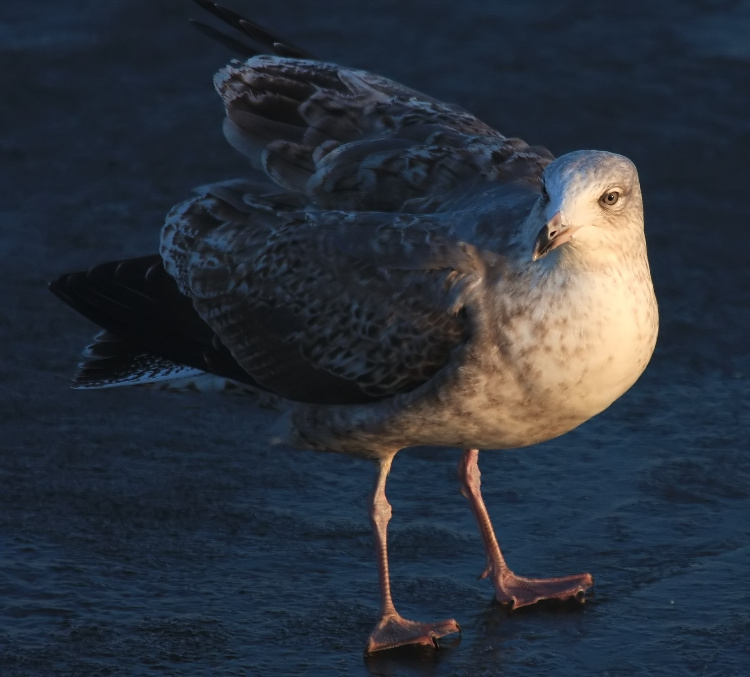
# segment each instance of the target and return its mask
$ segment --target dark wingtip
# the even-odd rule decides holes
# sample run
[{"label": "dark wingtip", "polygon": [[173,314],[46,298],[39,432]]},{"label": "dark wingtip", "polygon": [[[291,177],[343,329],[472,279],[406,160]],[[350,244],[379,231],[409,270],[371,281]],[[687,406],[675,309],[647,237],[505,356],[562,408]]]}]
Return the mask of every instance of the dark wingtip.
[{"label": "dark wingtip", "polygon": [[199,31],[213,40],[245,58],[249,58],[260,54],[261,52],[209,25],[194,19],[190,19],[190,24]]},{"label": "dark wingtip", "polygon": [[[283,40],[255,22],[249,20],[223,5],[207,0],[192,0],[199,6],[251,40],[257,43],[270,53],[285,57],[315,59],[307,51],[287,41]],[[192,25],[205,35],[245,57],[255,56],[264,52],[226,34],[215,28],[200,21],[191,20]]]},{"label": "dark wingtip", "polygon": [[311,59],[316,58],[305,50],[287,41],[284,41],[263,27],[256,23],[247,19],[240,17],[239,24],[242,30],[248,37],[265,46],[275,51],[278,55],[296,58]]},{"label": "dark wingtip", "polygon": [[48,283],[48,290],[58,298],[67,304],[75,307],[75,303],[71,295],[68,290],[71,280],[75,281],[75,279],[81,276],[85,276],[85,272],[76,272],[72,273],[67,273]]}]

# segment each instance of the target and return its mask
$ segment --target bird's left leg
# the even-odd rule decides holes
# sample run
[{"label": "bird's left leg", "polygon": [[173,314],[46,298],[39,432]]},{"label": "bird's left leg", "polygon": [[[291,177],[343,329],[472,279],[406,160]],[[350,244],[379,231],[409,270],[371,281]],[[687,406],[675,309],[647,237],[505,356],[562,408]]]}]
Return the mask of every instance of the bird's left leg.
[{"label": "bird's left leg", "polygon": [[497,602],[509,604],[514,608],[530,605],[545,599],[556,599],[561,600],[583,596],[584,592],[593,585],[593,577],[587,573],[551,578],[527,578],[518,576],[508,567],[502,554],[480,491],[480,474],[478,466],[478,449],[470,449],[465,451],[459,464],[458,473],[461,492],[467,499],[479,527],[487,557],[487,566],[480,578],[489,577],[494,584]]},{"label": "bird's left leg", "polygon": [[378,651],[406,645],[436,645],[436,640],[440,637],[460,631],[458,624],[453,619],[430,623],[415,622],[403,618],[396,610],[391,597],[387,545],[387,526],[391,518],[392,510],[385,494],[385,484],[391,466],[393,455],[379,460],[378,473],[371,499],[370,516],[373,528],[378,568],[381,601],[380,618],[368,640],[365,653],[369,654]]}]

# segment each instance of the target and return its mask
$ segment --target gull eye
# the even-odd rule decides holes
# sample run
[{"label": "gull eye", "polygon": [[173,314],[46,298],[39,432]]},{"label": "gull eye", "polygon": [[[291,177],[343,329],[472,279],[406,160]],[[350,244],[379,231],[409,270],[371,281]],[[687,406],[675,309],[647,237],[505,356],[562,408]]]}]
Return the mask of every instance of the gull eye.
[{"label": "gull eye", "polygon": [[620,192],[616,190],[612,190],[606,192],[601,196],[599,201],[601,205],[607,206],[611,206],[615,205],[618,201],[620,197]]}]

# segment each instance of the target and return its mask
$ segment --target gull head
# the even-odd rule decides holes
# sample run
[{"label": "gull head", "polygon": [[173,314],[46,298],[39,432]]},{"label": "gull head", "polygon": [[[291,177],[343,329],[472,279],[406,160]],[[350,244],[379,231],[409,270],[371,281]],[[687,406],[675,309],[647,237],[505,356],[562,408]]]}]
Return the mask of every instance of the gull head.
[{"label": "gull head", "polygon": [[558,254],[570,254],[579,258],[595,253],[610,252],[614,254],[644,242],[642,200],[637,171],[634,164],[624,156],[602,151],[584,150],[562,155],[545,168],[542,178],[542,193],[527,223],[533,243],[531,253],[532,261],[536,261],[557,250]]}]

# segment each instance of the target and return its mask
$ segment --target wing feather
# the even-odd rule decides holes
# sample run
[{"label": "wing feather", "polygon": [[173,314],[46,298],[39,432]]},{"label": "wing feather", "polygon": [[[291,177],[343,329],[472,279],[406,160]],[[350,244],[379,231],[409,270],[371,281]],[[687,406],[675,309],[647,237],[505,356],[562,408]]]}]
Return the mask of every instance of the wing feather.
[{"label": "wing feather", "polygon": [[227,120],[225,131],[229,142],[282,187],[306,195],[314,206],[325,209],[400,211],[408,200],[442,195],[459,185],[481,182],[524,182],[537,186],[543,169],[554,158],[546,149],[528,146],[523,140],[505,137],[458,106],[446,104],[380,76],[319,61],[260,55],[243,62],[234,62],[216,74],[215,85],[226,106]]},{"label": "wing feather", "polygon": [[[394,222],[392,214],[266,210],[247,205],[241,211],[208,193],[175,209],[167,220],[162,241],[162,258],[184,294],[190,296],[198,313],[208,323],[241,366],[260,384],[291,399],[301,398],[284,376],[304,362],[323,373],[345,380],[365,398],[376,398],[410,390],[425,382],[449,361],[451,351],[463,342],[468,324],[450,290],[472,273],[466,248],[439,235],[425,217],[406,216]],[[370,247],[351,248],[341,237],[341,232],[359,232]],[[419,248],[419,267],[413,254]],[[234,205],[244,203],[235,197]]]}]

